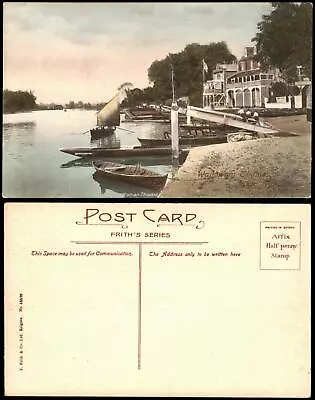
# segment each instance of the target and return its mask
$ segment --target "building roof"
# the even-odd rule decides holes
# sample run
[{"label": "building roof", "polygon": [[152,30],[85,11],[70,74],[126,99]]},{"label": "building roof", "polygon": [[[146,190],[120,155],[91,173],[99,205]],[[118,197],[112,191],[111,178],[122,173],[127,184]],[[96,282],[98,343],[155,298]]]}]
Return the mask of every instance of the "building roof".
[{"label": "building roof", "polygon": [[230,72],[237,71],[238,67],[238,64],[236,63],[232,63],[234,64],[217,64],[214,69],[213,72],[213,73],[218,72],[224,69],[226,72]]}]

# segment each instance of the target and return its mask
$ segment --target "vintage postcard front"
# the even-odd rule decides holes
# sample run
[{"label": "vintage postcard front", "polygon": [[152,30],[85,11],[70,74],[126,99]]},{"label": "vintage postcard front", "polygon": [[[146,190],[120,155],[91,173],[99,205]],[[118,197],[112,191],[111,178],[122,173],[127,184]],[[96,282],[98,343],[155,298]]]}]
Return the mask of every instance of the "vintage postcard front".
[{"label": "vintage postcard front", "polygon": [[154,395],[305,397],[310,395],[310,209],[309,205],[153,204],[84,204],[14,203],[5,206],[5,383],[7,395]]}]

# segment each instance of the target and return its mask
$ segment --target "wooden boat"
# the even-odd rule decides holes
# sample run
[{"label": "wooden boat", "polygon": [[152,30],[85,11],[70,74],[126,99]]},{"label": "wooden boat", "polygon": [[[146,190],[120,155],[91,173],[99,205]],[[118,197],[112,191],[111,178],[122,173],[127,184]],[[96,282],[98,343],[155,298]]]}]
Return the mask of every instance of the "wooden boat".
[{"label": "wooden boat", "polygon": [[159,123],[168,124],[170,123],[170,119],[164,119],[152,118],[135,118],[131,119],[126,119],[123,121],[120,122],[129,123],[133,123],[131,122],[140,123],[148,123],[146,122]]},{"label": "wooden boat", "polygon": [[[226,135],[212,135],[207,136],[194,137],[188,136],[181,136],[179,139],[179,145],[190,146],[194,147],[198,146],[209,145],[213,144],[226,143],[227,139]],[[138,136],[139,143],[140,142],[142,147],[156,147],[171,146],[171,139],[153,139],[139,138]]]},{"label": "wooden boat", "polygon": [[153,109],[152,107],[141,107],[137,106],[139,107],[134,107],[126,109],[125,112],[125,118],[126,122],[134,121],[141,122],[150,120],[159,121],[169,121],[169,116],[166,115],[160,110]]},{"label": "wooden boat", "polygon": [[114,134],[115,130],[115,127],[103,126],[98,126],[90,130],[91,138],[92,140],[101,138],[102,137],[110,136],[110,135]]},{"label": "wooden boat", "polygon": [[185,135],[189,134],[190,135],[196,135],[194,136],[214,134],[227,133],[233,132],[236,129],[227,125],[218,124],[214,123],[209,123],[207,124],[181,124],[180,127],[181,131],[183,131]]},{"label": "wooden boat", "polygon": [[120,180],[137,186],[141,186],[157,190],[161,190],[165,183],[168,175],[160,175],[152,171],[146,169],[139,166],[131,165],[127,165],[108,162],[100,161],[98,162],[94,162],[93,165],[97,172],[105,176],[116,180]]},{"label": "wooden boat", "polygon": [[[168,156],[172,155],[172,151],[171,147],[164,147],[144,148],[141,146],[136,146],[131,148],[119,148],[121,149],[96,147],[76,148],[61,148],[60,151],[72,155],[79,157],[102,156],[100,157],[119,158],[127,157],[162,156]],[[190,148],[188,147],[186,148],[181,148],[180,154],[188,154]]]}]

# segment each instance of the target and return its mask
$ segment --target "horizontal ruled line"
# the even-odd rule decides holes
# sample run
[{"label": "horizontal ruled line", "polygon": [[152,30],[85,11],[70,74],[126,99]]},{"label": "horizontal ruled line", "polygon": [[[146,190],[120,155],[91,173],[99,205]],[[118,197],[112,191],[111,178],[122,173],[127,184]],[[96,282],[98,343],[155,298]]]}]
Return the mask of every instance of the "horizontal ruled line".
[{"label": "horizontal ruled line", "polygon": [[168,242],[156,241],[152,242],[142,241],[70,241],[71,243],[80,244],[135,244],[163,244],[174,244],[183,245],[202,244],[207,244],[210,242],[172,242],[166,241]]}]

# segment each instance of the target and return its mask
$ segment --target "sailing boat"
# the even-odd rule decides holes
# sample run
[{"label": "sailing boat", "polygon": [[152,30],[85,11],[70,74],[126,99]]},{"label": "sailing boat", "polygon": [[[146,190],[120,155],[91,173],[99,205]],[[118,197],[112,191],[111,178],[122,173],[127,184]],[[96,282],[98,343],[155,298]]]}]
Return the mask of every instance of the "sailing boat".
[{"label": "sailing boat", "polygon": [[120,110],[121,92],[118,92],[97,114],[97,127],[90,129],[91,138],[96,138],[108,136],[114,134],[116,127],[120,125]]}]

